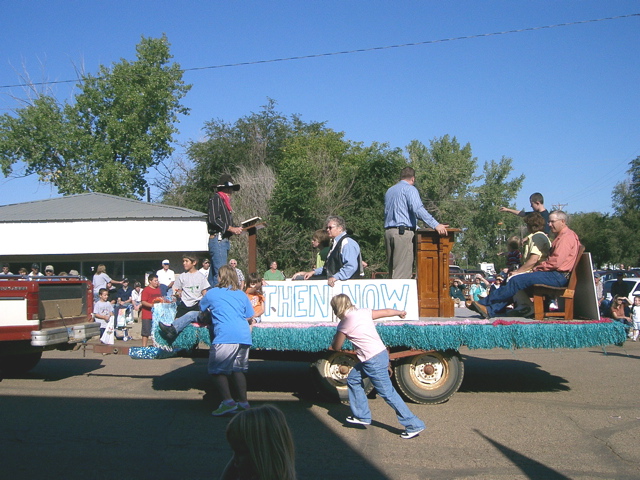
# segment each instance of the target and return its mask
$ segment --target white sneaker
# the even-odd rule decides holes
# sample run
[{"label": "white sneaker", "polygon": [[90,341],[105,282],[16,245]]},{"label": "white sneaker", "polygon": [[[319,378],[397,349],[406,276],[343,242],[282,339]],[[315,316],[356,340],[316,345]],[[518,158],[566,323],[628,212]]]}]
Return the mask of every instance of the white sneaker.
[{"label": "white sneaker", "polygon": [[365,421],[353,416],[349,416],[345,418],[348,423],[366,425],[370,425],[371,423],[370,421],[368,422]]},{"label": "white sneaker", "polygon": [[400,436],[403,439],[410,439],[415,437],[419,435],[424,429],[423,427],[422,429],[415,431],[410,432],[405,430]]}]

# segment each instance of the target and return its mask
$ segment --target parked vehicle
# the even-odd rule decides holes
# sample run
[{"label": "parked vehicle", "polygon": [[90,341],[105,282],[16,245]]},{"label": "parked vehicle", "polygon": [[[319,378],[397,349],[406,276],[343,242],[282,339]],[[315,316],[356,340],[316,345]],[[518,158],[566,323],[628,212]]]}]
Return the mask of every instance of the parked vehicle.
[{"label": "parked vehicle", "polygon": [[[622,279],[628,288],[628,292],[627,297],[631,297],[636,294],[640,294],[640,277],[627,277]],[[605,298],[608,300],[612,300],[611,287],[617,280],[607,280],[604,284],[603,290]],[[632,300],[632,298],[629,299]]]},{"label": "parked vehicle", "polygon": [[15,275],[8,276],[0,275],[0,370],[5,373],[22,373],[30,370],[38,363],[44,350],[57,349],[71,349],[78,343],[100,334],[99,324],[93,321],[92,315],[93,305],[93,295],[91,282],[84,277],[72,276],[57,277],[53,276],[32,277]]}]

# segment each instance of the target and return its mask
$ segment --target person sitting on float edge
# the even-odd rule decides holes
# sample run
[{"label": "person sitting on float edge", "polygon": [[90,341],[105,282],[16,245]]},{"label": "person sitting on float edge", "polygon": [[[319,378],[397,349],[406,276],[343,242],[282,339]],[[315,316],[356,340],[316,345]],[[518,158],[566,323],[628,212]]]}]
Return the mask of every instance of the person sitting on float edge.
[{"label": "person sitting on float edge", "polygon": [[211,287],[207,279],[197,270],[197,257],[192,254],[183,254],[183,263],[184,273],[180,274],[175,281],[174,286],[174,295],[178,298],[176,314],[176,317],[172,325],[166,325],[161,322],[158,323],[161,335],[170,344],[176,339],[180,332],[190,324],[197,321],[200,317],[200,302],[207,291]]},{"label": "person sitting on float edge", "polygon": [[346,225],[344,219],[339,216],[328,216],[326,223],[326,227],[329,237],[333,239],[333,243],[324,266],[305,273],[304,279],[320,279],[327,278],[327,282],[332,288],[337,280],[360,279],[362,271],[362,261],[360,247],[357,242],[346,233]]}]

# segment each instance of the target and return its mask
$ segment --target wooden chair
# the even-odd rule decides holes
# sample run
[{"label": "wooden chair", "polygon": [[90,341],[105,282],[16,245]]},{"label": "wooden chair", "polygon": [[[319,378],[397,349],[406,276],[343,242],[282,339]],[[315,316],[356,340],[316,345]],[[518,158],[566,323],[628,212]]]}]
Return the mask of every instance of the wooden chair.
[{"label": "wooden chair", "polygon": [[[576,259],[570,274],[568,283],[566,287],[553,287],[538,284],[533,286],[534,308],[534,316],[535,320],[542,320],[546,317],[561,317],[565,320],[572,320],[574,312],[574,301],[575,289],[577,281],[577,266],[585,250],[584,246],[580,245]],[[564,311],[553,311],[545,312],[545,296],[557,297],[564,299]]]}]

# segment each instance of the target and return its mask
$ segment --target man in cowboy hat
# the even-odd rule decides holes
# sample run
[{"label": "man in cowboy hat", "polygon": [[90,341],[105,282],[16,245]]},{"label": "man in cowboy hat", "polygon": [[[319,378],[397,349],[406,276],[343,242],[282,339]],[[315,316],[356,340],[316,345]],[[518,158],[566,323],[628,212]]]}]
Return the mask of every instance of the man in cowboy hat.
[{"label": "man in cowboy hat", "polygon": [[209,200],[208,209],[209,252],[211,259],[211,267],[209,270],[209,281],[210,285],[216,285],[218,272],[219,268],[223,265],[227,264],[227,258],[230,247],[229,238],[233,235],[239,235],[243,231],[242,227],[233,225],[232,211],[230,201],[231,193],[240,189],[240,185],[234,183],[232,177],[227,174],[222,174],[216,187],[217,191]]}]

